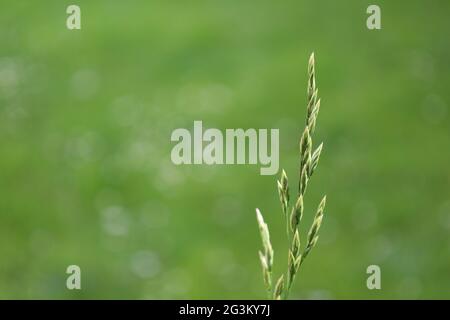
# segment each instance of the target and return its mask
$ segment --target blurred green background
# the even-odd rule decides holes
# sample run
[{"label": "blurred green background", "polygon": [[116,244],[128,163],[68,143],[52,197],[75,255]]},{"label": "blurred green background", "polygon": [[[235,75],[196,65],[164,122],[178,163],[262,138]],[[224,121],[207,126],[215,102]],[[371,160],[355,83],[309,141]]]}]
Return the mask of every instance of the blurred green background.
[{"label": "blurred green background", "polygon": [[[266,298],[257,253],[261,246],[255,218],[255,207],[260,208],[268,222],[275,250],[275,271],[282,272],[286,266],[285,228],[278,202],[275,176],[260,176],[258,165],[198,166],[174,166],[170,160],[170,133],[177,128],[192,128],[194,120],[202,120],[206,128],[280,128],[280,166],[286,169],[294,185],[297,174],[298,140],[305,120],[307,59],[311,51],[315,51],[317,80],[322,102],[314,143],[324,142],[324,151],[306,196],[303,236],[322,194],[329,195],[319,243],[307,260],[295,284],[291,298],[309,299],[380,298],[450,298],[450,90],[449,2],[335,1],[264,0],[190,1],[3,1],[0,5],[0,298],[105,298],[146,299],[181,298]],[[73,263],[82,269],[82,291],[66,290],[66,268]],[[82,30],[66,30],[66,8],[70,3],[81,6]],[[366,27],[366,9],[371,3],[381,6],[382,30],[369,31]],[[381,266],[382,289],[369,291],[366,286],[366,268],[373,264]]]}]

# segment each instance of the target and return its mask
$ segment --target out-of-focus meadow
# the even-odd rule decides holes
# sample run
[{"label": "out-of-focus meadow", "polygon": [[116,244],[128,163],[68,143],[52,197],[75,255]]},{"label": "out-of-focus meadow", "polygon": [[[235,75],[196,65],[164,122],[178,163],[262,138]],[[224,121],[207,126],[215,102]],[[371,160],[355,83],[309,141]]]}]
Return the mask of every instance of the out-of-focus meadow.
[{"label": "out-of-focus meadow", "polygon": [[[66,27],[68,1],[2,1],[0,5],[0,298],[123,298],[128,299],[195,298],[265,298],[265,292],[257,252],[261,247],[254,210],[260,208],[268,222],[275,251],[275,272],[281,272],[286,267],[285,228],[278,201],[275,176],[261,176],[255,165],[201,166],[174,166],[170,160],[172,130],[182,127],[191,128],[194,120],[202,120],[206,128],[280,128],[280,164],[294,181],[298,173],[298,139],[305,121],[307,60],[310,52],[315,51],[317,79],[322,101],[315,142],[325,141],[322,158],[307,192],[302,241],[322,193],[329,195],[319,243],[305,262],[293,288],[292,298],[450,298],[450,85],[449,1],[376,1],[382,11],[382,30],[370,31],[366,28],[366,7],[374,1],[248,1],[72,1],[81,7],[82,30],[69,32]],[[66,290],[66,268],[73,263],[82,269],[82,291]],[[383,289],[370,291],[366,286],[366,268],[373,264],[381,266]]]}]

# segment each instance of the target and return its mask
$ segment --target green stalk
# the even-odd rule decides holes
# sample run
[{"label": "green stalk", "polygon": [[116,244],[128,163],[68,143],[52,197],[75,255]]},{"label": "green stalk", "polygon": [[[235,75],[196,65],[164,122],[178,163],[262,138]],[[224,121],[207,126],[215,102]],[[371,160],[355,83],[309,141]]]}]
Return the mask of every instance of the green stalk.
[{"label": "green stalk", "polygon": [[318,240],[318,233],[322,222],[324,210],[326,202],[326,196],[324,196],[318,207],[314,220],[310,228],[307,236],[305,250],[301,251],[300,233],[299,226],[303,215],[304,207],[304,198],[309,181],[315,170],[318,164],[323,146],[322,142],[313,152],[312,136],[315,130],[317,118],[320,107],[320,100],[318,97],[318,89],[316,88],[315,69],[314,53],[309,57],[308,69],[307,110],[305,127],[299,143],[300,153],[299,177],[297,198],[294,204],[290,205],[289,184],[286,172],[283,170],[279,181],[277,181],[278,192],[282,210],[285,219],[288,244],[288,268],[285,276],[281,275],[272,291],[272,274],[273,252],[270,242],[268,228],[263,219],[261,214],[257,208],[257,217],[263,244],[264,251],[259,253],[263,271],[264,279],[268,292],[269,298],[278,299],[287,299],[296,275],[300,267]]}]

